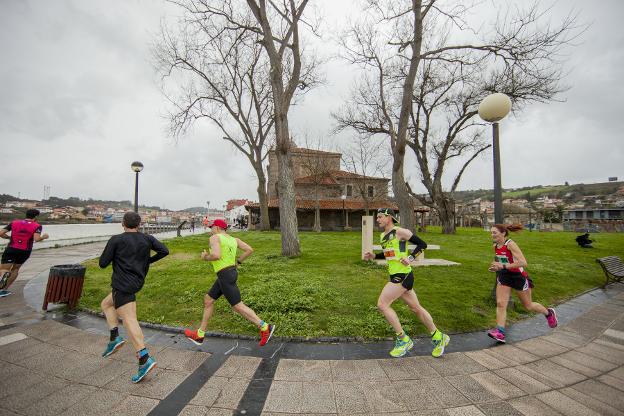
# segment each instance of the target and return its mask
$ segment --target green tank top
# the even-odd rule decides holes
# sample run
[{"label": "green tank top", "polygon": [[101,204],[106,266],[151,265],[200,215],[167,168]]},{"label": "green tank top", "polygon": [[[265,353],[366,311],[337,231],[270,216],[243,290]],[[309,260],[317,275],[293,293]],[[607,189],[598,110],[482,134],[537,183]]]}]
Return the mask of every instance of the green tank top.
[{"label": "green tank top", "polygon": [[236,265],[237,243],[235,238],[231,236],[224,234],[218,234],[221,251],[221,259],[211,262],[213,266],[215,273],[227,267]]},{"label": "green tank top", "polygon": [[380,241],[388,267],[388,271],[390,275],[401,273],[408,274],[411,270],[411,266],[402,264],[400,260],[409,256],[408,249],[408,241],[400,241],[396,236],[396,231],[400,227],[396,226],[385,235],[383,231],[380,236]]}]

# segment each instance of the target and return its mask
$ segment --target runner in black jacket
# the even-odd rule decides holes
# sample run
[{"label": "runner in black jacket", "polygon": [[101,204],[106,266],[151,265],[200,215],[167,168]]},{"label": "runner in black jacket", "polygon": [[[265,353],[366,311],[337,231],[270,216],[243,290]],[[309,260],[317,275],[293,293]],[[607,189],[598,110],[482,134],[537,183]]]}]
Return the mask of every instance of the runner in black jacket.
[{"label": "runner in black jacket", "polygon": [[[136,351],[139,362],[138,374],[132,377],[132,381],[136,383],[142,380],[149,371],[155,367],[156,363],[154,359],[150,357],[144,343],[144,338],[137,319],[136,310],[136,294],[143,286],[150,264],[161,259],[169,254],[168,248],[153,236],[137,232],[141,219],[136,212],[127,212],[124,216],[122,224],[126,232],[111,237],[106,246],[99,260],[99,267],[104,268],[113,262],[112,287],[112,292],[100,303],[110,330],[110,341],[102,355],[106,357],[118,350],[126,341],[118,334],[118,317],[121,317],[129,337]],[[157,253],[150,256],[152,250]]]}]

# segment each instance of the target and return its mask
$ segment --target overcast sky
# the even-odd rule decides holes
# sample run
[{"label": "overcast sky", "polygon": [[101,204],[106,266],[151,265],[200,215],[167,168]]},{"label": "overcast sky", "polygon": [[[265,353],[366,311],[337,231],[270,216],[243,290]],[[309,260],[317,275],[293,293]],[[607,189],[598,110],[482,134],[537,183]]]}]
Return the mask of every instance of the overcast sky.
[{"label": "overcast sky", "polygon": [[[3,160],[0,176],[0,192],[41,200],[45,184],[51,187],[51,196],[120,200],[133,198],[134,180],[129,163],[138,159],[146,166],[140,177],[140,203],[175,209],[207,205],[220,209],[227,199],[246,198],[257,200],[256,182],[249,162],[222,139],[218,130],[207,122],[199,123],[178,142],[167,136],[164,115],[167,107],[151,62],[150,45],[162,19],[174,19],[179,12],[174,6],[155,0],[106,0],[46,1],[0,0],[0,138]],[[591,25],[567,62],[569,90],[561,96],[566,102],[535,105],[501,123],[501,145],[504,187],[606,181],[609,176],[624,178],[623,114],[624,36],[621,20],[624,4],[617,0],[569,0],[557,2],[551,13],[553,22],[560,21],[571,8],[578,10],[583,21]],[[327,136],[334,124],[329,113],[337,109],[348,92],[352,72],[344,63],[335,61],[325,65],[326,85],[311,92],[301,105],[292,110],[290,125],[295,135]],[[465,174],[459,189],[492,188],[492,162],[489,154],[475,161]],[[344,22],[356,10],[350,0],[312,0],[324,11],[328,27]],[[408,166],[406,174],[417,191],[424,191],[412,166]],[[325,142],[345,140],[345,135]]]}]

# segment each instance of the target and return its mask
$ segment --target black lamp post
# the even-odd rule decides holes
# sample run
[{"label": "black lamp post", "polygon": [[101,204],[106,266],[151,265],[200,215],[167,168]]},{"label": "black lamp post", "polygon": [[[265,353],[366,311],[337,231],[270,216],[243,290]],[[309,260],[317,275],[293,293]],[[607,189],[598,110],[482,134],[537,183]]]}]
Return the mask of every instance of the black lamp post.
[{"label": "black lamp post", "polygon": [[138,213],[138,188],[139,172],[143,171],[143,167],[144,167],[142,163],[138,161],[134,161],[131,165],[131,169],[135,172],[136,176],[135,177],[135,189],[134,208],[134,212]]},{"label": "black lamp post", "polygon": [[495,223],[502,224],[504,220],[502,197],[501,174],[499,136],[499,126],[498,122],[504,118],[508,114],[511,109],[511,100],[507,95],[500,93],[494,93],[483,99],[478,108],[479,116],[485,121],[492,123],[493,133],[493,151],[494,173],[494,201]]},{"label": "black lamp post", "polygon": [[346,229],[347,225],[346,213],[345,209],[345,205],[346,195],[341,195],[342,203],[343,216],[344,224],[344,229]]}]

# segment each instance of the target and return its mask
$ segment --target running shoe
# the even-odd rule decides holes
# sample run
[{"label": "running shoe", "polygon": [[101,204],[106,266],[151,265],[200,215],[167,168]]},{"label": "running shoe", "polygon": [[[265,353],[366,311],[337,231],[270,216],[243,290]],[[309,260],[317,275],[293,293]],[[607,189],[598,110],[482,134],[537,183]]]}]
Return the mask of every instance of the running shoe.
[{"label": "running shoe", "polygon": [[398,358],[404,356],[407,352],[413,348],[413,341],[409,336],[404,339],[396,338],[394,347],[389,354],[393,357]]},{"label": "running shoe", "polygon": [[446,334],[442,333],[442,335],[440,339],[435,339],[437,340],[432,339],[432,342],[434,346],[434,348],[432,351],[432,356],[437,358],[443,355],[445,348],[449,343],[450,341],[450,337]]},{"label": "running shoe", "polygon": [[151,357],[149,357],[145,363],[146,364],[140,365],[139,364],[138,372],[136,375],[132,376],[132,381],[133,383],[137,383],[141,381],[152,369],[156,367],[156,361]]},{"label": "running shoe", "polygon": [[204,337],[199,337],[198,334],[197,330],[195,330],[185,329],[184,333],[185,335],[189,340],[197,345],[202,345],[203,341],[204,341]]},{"label": "running shoe", "polygon": [[557,327],[558,323],[558,322],[555,310],[552,308],[548,308],[548,315],[546,315],[546,319],[549,327],[553,328]]},{"label": "running shoe", "polygon": [[487,335],[495,340],[500,343],[506,343],[505,338],[505,334],[498,329],[499,328],[495,328],[489,331],[488,331]]},{"label": "running shoe", "polygon": [[269,324],[267,330],[263,331],[261,329],[260,334],[261,338],[260,341],[259,346],[263,346],[267,344],[267,343],[271,338],[275,329],[275,325]]},{"label": "running shoe", "polygon": [[105,350],[102,354],[102,357],[107,357],[114,353],[115,352],[120,348],[122,347],[125,342],[125,341],[121,336],[117,336],[114,340],[109,342]]},{"label": "running shoe", "polygon": [[12,294],[13,293],[7,290],[0,290],[0,298],[8,296]]},{"label": "running shoe", "polygon": [[7,285],[8,281],[9,277],[10,279],[11,273],[9,270],[8,272],[4,272],[0,278],[0,289],[4,289]]}]

